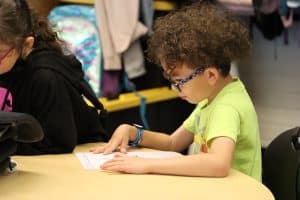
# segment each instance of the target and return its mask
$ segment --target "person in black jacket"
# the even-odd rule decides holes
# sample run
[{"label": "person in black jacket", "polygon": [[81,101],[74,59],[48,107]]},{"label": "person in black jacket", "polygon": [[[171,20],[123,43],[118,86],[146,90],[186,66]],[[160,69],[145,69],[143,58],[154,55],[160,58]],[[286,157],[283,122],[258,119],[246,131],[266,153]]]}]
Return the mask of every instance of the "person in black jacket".
[{"label": "person in black jacket", "polygon": [[71,77],[83,76],[80,62],[73,56],[64,54],[62,49],[63,43],[51,29],[46,19],[39,19],[29,7],[25,0],[1,0],[0,5],[0,86],[8,89],[12,95],[12,111],[31,114],[40,122],[44,132],[44,139],[40,142],[32,144],[18,144],[17,154],[28,154],[26,155],[41,154],[64,153],[72,152],[76,144],[85,142],[98,141],[104,141],[104,131],[97,112],[94,108],[88,106],[81,94],[63,74],[67,74]]}]

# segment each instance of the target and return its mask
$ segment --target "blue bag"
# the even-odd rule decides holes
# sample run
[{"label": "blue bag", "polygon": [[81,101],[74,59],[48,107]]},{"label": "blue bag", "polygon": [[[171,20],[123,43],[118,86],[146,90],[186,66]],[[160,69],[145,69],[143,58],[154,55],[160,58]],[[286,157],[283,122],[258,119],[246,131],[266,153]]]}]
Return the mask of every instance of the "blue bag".
[{"label": "blue bag", "polygon": [[102,55],[99,36],[98,29],[96,22],[95,11],[94,7],[90,6],[74,5],[65,5],[63,6],[58,6],[52,10],[49,16],[49,21],[53,24],[55,29],[58,31],[59,35],[67,44],[70,51],[78,58],[82,65],[85,73],[85,78],[88,82],[98,97],[101,95],[101,74],[102,68],[101,61],[102,63],[101,55]]}]

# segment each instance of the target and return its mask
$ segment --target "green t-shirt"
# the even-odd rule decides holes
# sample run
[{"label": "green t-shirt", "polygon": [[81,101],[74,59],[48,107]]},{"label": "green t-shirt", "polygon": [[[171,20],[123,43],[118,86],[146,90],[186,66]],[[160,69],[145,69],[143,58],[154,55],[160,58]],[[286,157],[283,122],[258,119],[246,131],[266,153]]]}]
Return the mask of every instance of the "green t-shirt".
[{"label": "green t-shirt", "polygon": [[217,137],[224,136],[232,139],[235,143],[235,149],[232,167],[233,168],[253,177],[259,181],[261,181],[261,147],[258,123],[256,112],[252,102],[243,84],[239,79],[235,79],[233,82],[225,86],[209,105],[207,99],[200,102],[190,116],[184,121],[183,125],[186,129],[194,134],[194,142],[192,146],[192,153],[196,154],[200,152],[208,152],[212,140]]}]

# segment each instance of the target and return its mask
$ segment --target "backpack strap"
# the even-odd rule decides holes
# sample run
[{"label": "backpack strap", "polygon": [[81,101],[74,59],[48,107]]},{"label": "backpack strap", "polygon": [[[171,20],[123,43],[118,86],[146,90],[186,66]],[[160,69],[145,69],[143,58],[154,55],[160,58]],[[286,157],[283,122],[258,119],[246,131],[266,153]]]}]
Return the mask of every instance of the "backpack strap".
[{"label": "backpack strap", "polygon": [[[72,57],[72,55],[68,56],[66,56],[65,61],[62,62],[79,62],[77,63],[70,63],[71,65],[75,65],[80,66],[79,68],[73,66],[68,70],[74,70],[72,73],[67,70],[64,70],[54,64],[46,64],[42,66],[39,66],[33,69],[35,71],[41,69],[48,69],[54,71],[59,74],[63,76],[66,80],[90,101],[96,109],[103,111],[105,110],[103,105],[102,104],[98,99],[96,95],[89,84],[85,81],[84,77],[84,73],[81,68],[81,67],[81,63],[77,60],[75,61],[71,61]],[[36,50],[36,54],[35,59],[39,59],[38,63],[46,63],[53,56],[57,57],[56,52],[50,51],[40,51]],[[44,56],[46,53],[47,60],[44,61],[45,56]],[[71,68],[74,67],[73,69]]]},{"label": "backpack strap", "polygon": [[105,110],[102,103],[100,102],[91,88],[86,81],[82,80],[80,80],[79,84],[79,88],[78,88],[81,92],[94,106],[96,108],[99,110]]},{"label": "backpack strap", "polygon": [[129,79],[127,74],[125,73],[124,72],[123,77],[124,85],[125,89],[129,91],[134,93],[136,96],[140,98],[140,106],[139,110],[140,118],[142,122],[144,127],[149,130],[150,128],[147,120],[146,113],[147,104],[146,101],[146,97],[142,95],[142,94],[137,91],[135,86]]},{"label": "backpack strap", "polygon": [[103,104],[99,101],[89,84],[82,78],[84,77],[71,77],[71,75],[66,73],[66,72],[57,68],[52,67],[48,66],[43,66],[38,68],[39,69],[48,69],[56,72],[60,74],[72,85],[91,102],[96,109],[102,113],[106,113],[107,112],[104,108]]}]

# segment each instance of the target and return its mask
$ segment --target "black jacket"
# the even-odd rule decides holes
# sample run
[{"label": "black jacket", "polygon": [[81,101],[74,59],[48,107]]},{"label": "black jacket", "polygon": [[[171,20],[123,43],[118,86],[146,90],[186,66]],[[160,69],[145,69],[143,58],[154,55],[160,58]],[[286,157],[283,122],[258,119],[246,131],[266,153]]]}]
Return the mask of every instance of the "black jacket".
[{"label": "black jacket", "polygon": [[37,154],[60,153],[65,153],[72,152],[76,144],[85,142],[98,141],[104,141],[104,139],[97,111],[93,108],[88,106],[81,95],[65,77],[50,68],[56,68],[72,75],[83,75],[80,62],[73,56],[65,56],[53,50],[44,48],[42,49],[36,49],[31,52],[25,61],[19,59],[11,71],[0,76],[0,85],[10,90],[13,98],[13,111],[31,114],[40,122],[44,132],[44,139],[40,142],[32,144],[19,144],[17,154]]}]

